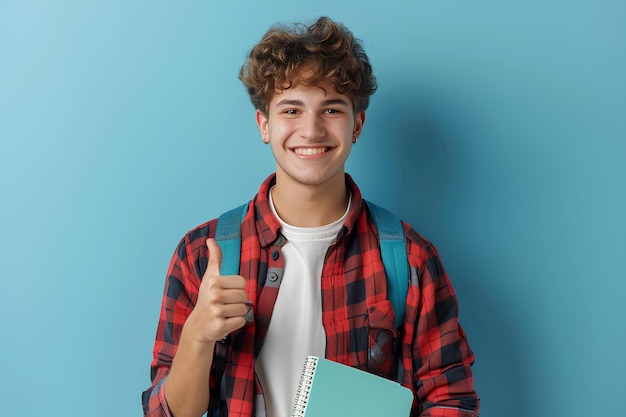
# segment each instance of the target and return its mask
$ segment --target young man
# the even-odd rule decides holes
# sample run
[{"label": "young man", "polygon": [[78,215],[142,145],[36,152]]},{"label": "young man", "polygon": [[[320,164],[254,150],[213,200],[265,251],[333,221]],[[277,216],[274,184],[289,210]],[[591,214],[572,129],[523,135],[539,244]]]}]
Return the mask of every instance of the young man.
[{"label": "young man", "polygon": [[[152,386],[142,395],[145,416],[198,417],[208,410],[223,416],[289,417],[304,360],[309,355],[321,356],[392,379],[396,378],[396,360],[402,362],[402,383],[416,394],[411,416],[476,416],[479,404],[471,370],[474,357],[458,321],[457,299],[434,246],[403,222],[410,273],[404,324],[396,330],[393,309],[387,295],[387,283],[381,258],[377,230],[354,182],[344,171],[345,162],[365,123],[365,110],[376,87],[369,60],[358,42],[344,26],[322,17],[311,25],[270,29],[251,52],[240,73],[256,109],[256,120],[263,141],[270,146],[276,161],[276,173],[264,181],[243,218],[240,275],[220,276],[221,250],[214,240],[216,219],[191,230],[177,247],[169,268],[152,362]],[[221,363],[215,356],[220,349],[227,357]],[[366,401],[386,401],[381,398]]]}]

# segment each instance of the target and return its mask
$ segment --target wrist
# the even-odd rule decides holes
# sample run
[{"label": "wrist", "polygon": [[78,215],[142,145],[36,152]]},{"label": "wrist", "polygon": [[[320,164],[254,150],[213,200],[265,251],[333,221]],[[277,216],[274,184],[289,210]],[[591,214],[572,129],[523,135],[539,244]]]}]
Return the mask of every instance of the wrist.
[{"label": "wrist", "polygon": [[213,350],[217,341],[211,339],[206,337],[200,332],[197,331],[191,326],[184,325],[181,333],[181,337],[179,345],[185,345],[189,349],[200,354],[204,352],[213,352]]}]

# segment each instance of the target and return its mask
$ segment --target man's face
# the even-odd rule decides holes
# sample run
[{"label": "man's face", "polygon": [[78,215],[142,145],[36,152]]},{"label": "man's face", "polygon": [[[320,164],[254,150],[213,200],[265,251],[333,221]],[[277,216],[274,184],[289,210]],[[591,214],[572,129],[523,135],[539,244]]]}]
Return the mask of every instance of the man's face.
[{"label": "man's face", "polygon": [[353,143],[361,132],[365,117],[363,110],[355,115],[352,103],[349,97],[338,93],[332,85],[325,83],[315,86],[304,86],[299,84],[274,95],[269,103],[267,116],[258,110],[256,116],[259,129],[264,141],[269,141],[276,162],[277,184],[290,183],[294,185],[319,186],[326,184],[340,176],[343,184],[344,165]]}]

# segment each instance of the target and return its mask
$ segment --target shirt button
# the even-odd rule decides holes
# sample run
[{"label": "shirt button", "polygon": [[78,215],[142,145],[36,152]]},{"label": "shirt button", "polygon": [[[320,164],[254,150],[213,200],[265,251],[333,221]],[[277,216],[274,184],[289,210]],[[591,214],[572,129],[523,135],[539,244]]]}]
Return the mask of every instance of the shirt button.
[{"label": "shirt button", "polygon": [[275,261],[278,260],[279,256],[280,256],[280,252],[278,250],[274,250],[271,255],[273,260]]},{"label": "shirt button", "polygon": [[278,279],[278,274],[274,272],[271,272],[269,275],[269,280],[272,282],[276,282]]}]

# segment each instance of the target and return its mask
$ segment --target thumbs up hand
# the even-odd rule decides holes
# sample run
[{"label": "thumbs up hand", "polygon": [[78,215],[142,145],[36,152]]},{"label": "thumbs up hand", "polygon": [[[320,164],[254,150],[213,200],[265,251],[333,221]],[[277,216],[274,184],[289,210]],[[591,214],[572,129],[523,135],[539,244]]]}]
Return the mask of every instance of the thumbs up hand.
[{"label": "thumbs up hand", "polygon": [[221,276],[220,271],[222,256],[221,249],[214,239],[208,239],[206,243],[208,250],[208,264],[199,289],[198,299],[194,309],[186,321],[183,331],[199,342],[215,342],[226,336],[231,332],[244,326],[249,308],[247,301],[246,284],[246,279],[239,275]]}]

